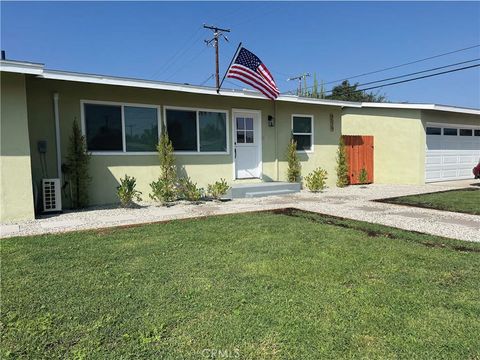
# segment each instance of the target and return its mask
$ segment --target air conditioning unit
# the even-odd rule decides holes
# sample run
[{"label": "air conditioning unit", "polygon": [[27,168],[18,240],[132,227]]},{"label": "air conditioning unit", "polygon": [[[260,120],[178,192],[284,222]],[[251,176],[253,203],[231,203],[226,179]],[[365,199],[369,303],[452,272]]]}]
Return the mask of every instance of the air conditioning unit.
[{"label": "air conditioning unit", "polygon": [[51,179],[42,179],[43,206],[44,212],[56,212],[62,210],[61,197],[61,192],[60,179],[56,178]]}]

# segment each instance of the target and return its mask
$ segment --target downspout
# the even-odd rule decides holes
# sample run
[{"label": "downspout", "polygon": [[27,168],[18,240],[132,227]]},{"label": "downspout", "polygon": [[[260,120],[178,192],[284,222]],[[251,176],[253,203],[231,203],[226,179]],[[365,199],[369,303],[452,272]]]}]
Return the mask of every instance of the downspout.
[{"label": "downspout", "polygon": [[54,110],[55,128],[56,148],[57,170],[57,176],[60,180],[62,175],[61,170],[61,152],[60,131],[59,106],[59,94],[54,92],[53,97]]},{"label": "downspout", "polygon": [[276,181],[279,181],[279,168],[278,149],[278,130],[277,111],[277,103],[274,99],[274,115],[275,137],[275,157],[276,177]]}]

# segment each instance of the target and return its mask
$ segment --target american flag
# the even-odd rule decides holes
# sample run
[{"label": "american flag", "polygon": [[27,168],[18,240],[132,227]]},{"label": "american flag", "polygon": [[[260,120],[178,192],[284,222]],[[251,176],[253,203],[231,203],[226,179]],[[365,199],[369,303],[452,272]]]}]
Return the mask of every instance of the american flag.
[{"label": "american flag", "polygon": [[267,68],[257,56],[243,47],[242,47],[233,63],[229,69],[226,76],[229,78],[233,78],[241,81],[249,85],[263,93],[267,97],[273,100],[279,96],[279,90],[271,74]]}]

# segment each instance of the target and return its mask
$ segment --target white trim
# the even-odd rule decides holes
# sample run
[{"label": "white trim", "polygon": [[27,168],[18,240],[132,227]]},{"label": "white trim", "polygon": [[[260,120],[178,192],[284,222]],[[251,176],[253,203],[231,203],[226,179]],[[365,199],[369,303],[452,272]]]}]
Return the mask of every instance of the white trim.
[{"label": "white trim", "polygon": [[85,136],[86,142],[86,127],[84,105],[86,104],[119,106],[121,110],[122,138],[122,150],[114,151],[100,151],[96,150],[90,151],[87,144],[87,150],[89,154],[97,156],[102,155],[114,156],[115,155],[123,156],[128,155],[156,155],[157,151],[147,151],[143,152],[139,151],[126,151],[126,137],[125,124],[124,107],[136,107],[153,108],[157,110],[157,118],[158,140],[160,136],[161,118],[161,106],[153,104],[146,104],[132,103],[109,101],[95,100],[81,99],[80,102],[81,126],[82,135]]},{"label": "white trim", "polygon": [[45,69],[43,64],[27,62],[20,62],[16,61],[2,60],[0,63],[0,71],[5,72],[28,74],[41,75]]},{"label": "white trim", "polygon": [[[297,153],[313,153],[314,151],[314,125],[315,127],[314,115],[308,114],[292,114],[291,117],[291,135],[310,135],[311,139],[311,148],[308,150],[297,150]],[[294,133],[293,130],[293,121],[294,117],[299,117],[310,118],[311,122],[311,133]]]},{"label": "white trim", "polygon": [[[163,105],[163,117],[165,120],[165,125],[167,120],[166,113],[167,110],[178,110],[191,111],[196,113],[197,140],[197,151],[174,151],[175,156],[190,155],[230,155],[229,122],[229,111],[222,109],[215,109],[205,108],[189,107],[175,106]],[[226,138],[226,151],[213,151],[209,152],[205,151],[200,151],[200,141],[199,112],[209,112],[224,113],[226,118],[226,132],[225,134]]]},{"label": "white trim", "polygon": [[259,123],[258,124],[259,133],[257,137],[259,141],[257,148],[257,154],[259,161],[259,174],[258,179],[263,179],[263,152],[262,145],[263,147],[262,134],[262,111],[260,110],[259,110],[232,108],[232,158],[233,180],[237,180],[236,173],[235,148],[234,141],[235,143],[236,136],[235,132],[236,128],[235,119],[235,113],[243,113],[252,114],[256,115]]},{"label": "white trim", "polygon": [[[433,104],[427,104],[405,103],[378,103],[362,102],[360,104],[362,108],[382,108],[403,109],[426,110],[440,111],[462,113],[476,115],[480,115],[480,109],[466,108],[452,106]],[[349,105],[345,107],[350,107]]]}]

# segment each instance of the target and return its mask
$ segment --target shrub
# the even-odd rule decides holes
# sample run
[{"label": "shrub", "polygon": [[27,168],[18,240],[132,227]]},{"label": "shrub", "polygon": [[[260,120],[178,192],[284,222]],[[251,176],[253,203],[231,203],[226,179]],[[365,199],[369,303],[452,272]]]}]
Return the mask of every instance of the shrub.
[{"label": "shrub", "polygon": [[88,205],[88,186],[91,180],[88,171],[90,156],[87,150],[85,136],[82,135],[77,120],[75,119],[72,126],[72,131],[69,140],[68,152],[66,158],[66,163],[62,166],[62,170],[68,179],[68,183],[70,187],[70,191],[71,207],[74,209],[82,208]]},{"label": "shrub", "polygon": [[288,182],[298,182],[301,174],[301,165],[298,157],[297,150],[297,145],[296,141],[292,138],[289,143],[287,150],[287,156],[286,154],[288,166],[287,173],[287,178]]},{"label": "shrub", "polygon": [[120,202],[123,207],[128,207],[133,204],[133,200],[140,201],[142,200],[140,196],[142,193],[136,189],[136,181],[135,177],[130,177],[126,174],[125,177],[120,179],[120,186],[117,187],[117,195],[119,198]]},{"label": "shrub", "polygon": [[339,145],[338,147],[336,160],[337,164],[336,168],[337,178],[336,185],[339,187],[344,187],[349,185],[349,172],[348,165],[347,154],[344,142],[342,137],[340,137]]},{"label": "shrub", "polygon": [[213,184],[209,184],[207,187],[207,191],[208,195],[214,199],[218,200],[219,199],[226,194],[230,187],[227,183],[225,179],[220,179],[220,181],[217,181]]},{"label": "shrub", "polygon": [[198,201],[202,198],[203,194],[203,189],[197,187],[196,183],[192,182],[190,178],[186,177],[179,180],[178,190],[179,196],[179,197],[189,201],[194,201],[194,202]]},{"label": "shrub", "polygon": [[171,140],[169,139],[165,124],[163,125],[162,131],[157,149],[160,161],[160,175],[158,180],[151,183],[150,186],[152,190],[149,195],[151,199],[155,200],[163,204],[169,202],[176,200],[177,196],[177,178],[175,162],[175,158],[173,152],[173,146]]},{"label": "shrub", "polygon": [[313,171],[305,177],[306,185],[307,188],[312,192],[318,192],[323,190],[326,186],[326,182],[328,174],[326,170],[319,167]]},{"label": "shrub", "polygon": [[368,181],[368,173],[366,169],[364,168],[362,168],[359,174],[358,179],[359,183],[362,184],[366,184]]},{"label": "shrub", "polygon": [[151,189],[151,193],[149,195],[150,199],[157,201],[163,205],[164,204],[170,202],[175,201],[177,197],[177,192],[176,185],[173,183],[171,181],[159,178],[157,181],[153,181],[150,185]]}]

